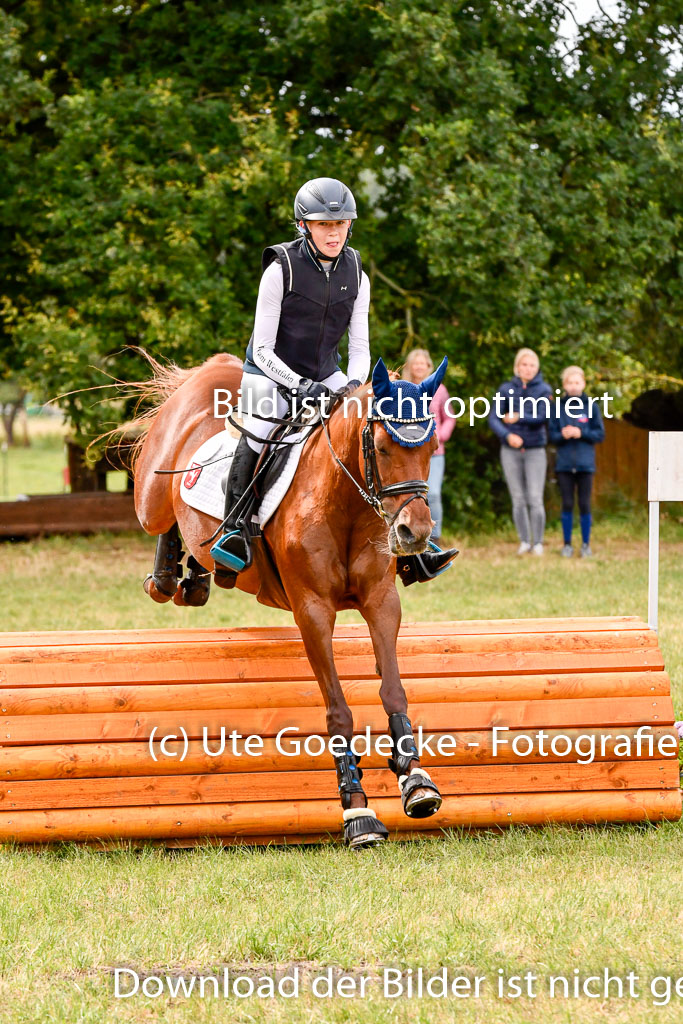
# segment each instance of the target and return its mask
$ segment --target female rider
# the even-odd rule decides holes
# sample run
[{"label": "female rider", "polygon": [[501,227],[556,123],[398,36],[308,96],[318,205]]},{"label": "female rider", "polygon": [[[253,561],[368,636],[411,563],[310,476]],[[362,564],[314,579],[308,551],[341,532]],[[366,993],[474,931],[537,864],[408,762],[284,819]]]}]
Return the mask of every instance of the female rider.
[{"label": "female rider", "polygon": [[[226,489],[224,533],[211,549],[211,556],[224,570],[217,569],[216,582],[234,586],[234,575],[252,562],[247,529],[238,527],[239,512],[235,507],[251,481],[258,456],[273,423],[254,414],[265,409],[263,416],[284,417],[289,405],[277,387],[284,387],[300,402],[305,399],[318,401],[334,392],[349,393],[364,384],[370,369],[368,317],[371,284],[362,269],[360,254],[348,245],[353,221],[358,217],[352,192],[339,180],[324,177],[307,181],[295,195],[294,209],[299,238],[265,248],[262,260],[263,273],[258,294],[253,333],[247,349],[241,386],[245,427],[253,437],[242,434],[234,455]],[[348,329],[348,363],[346,375],[339,367],[339,343]],[[443,553],[431,551],[418,556],[441,567]]]}]

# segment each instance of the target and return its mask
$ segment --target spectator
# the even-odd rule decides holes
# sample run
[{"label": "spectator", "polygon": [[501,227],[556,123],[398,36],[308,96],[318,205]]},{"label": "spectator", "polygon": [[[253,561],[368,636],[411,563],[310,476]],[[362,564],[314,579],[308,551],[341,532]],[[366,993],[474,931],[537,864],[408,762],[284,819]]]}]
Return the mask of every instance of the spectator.
[{"label": "spectator", "polygon": [[[547,442],[546,424],[549,410],[551,391],[539,371],[539,358],[530,348],[522,348],[516,353],[513,369],[514,377],[499,387],[488,421],[490,426],[501,441],[501,461],[504,475],[512,501],[513,520],[520,539],[518,554],[522,555],[532,551],[534,555],[542,555],[545,523],[545,511],[543,498],[547,464],[546,448]],[[498,409],[506,411],[499,416]],[[527,399],[522,406],[521,399]]]},{"label": "spectator", "polygon": [[[443,516],[441,491],[445,467],[445,445],[452,433],[455,426],[455,418],[446,414],[445,407],[449,395],[445,385],[441,383],[430,404],[430,411],[435,417],[435,426],[439,446],[432,456],[428,481],[429,489],[428,498],[432,517],[435,523],[432,533],[432,540],[440,547]],[[411,351],[406,358],[403,370],[403,379],[418,384],[433,372],[434,366],[428,350],[418,348]]]},{"label": "spectator", "polygon": [[575,490],[578,499],[582,544],[580,553],[582,558],[591,556],[590,538],[592,521],[591,508],[591,495],[593,478],[595,470],[595,445],[604,440],[604,426],[597,403],[591,403],[585,392],[585,375],[579,366],[569,366],[562,373],[562,384],[565,394],[561,397],[559,417],[552,413],[549,423],[549,434],[551,442],[557,446],[556,475],[562,499],[561,519],[564,545],[561,552],[563,557],[572,557],[573,549],[572,543],[574,496]]}]

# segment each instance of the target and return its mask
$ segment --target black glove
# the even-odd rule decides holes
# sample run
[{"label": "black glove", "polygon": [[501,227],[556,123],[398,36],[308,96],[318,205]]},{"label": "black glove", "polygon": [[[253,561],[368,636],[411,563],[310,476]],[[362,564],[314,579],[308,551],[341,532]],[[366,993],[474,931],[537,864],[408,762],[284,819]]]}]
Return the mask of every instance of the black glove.
[{"label": "black glove", "polygon": [[304,378],[299,383],[297,387],[295,396],[298,403],[302,403],[306,399],[316,402],[325,397],[329,398],[331,393],[328,387],[321,383]]},{"label": "black glove", "polygon": [[335,394],[335,399],[339,400],[350,394],[357,389],[361,387],[361,381],[353,379],[349,381],[340,389]]}]

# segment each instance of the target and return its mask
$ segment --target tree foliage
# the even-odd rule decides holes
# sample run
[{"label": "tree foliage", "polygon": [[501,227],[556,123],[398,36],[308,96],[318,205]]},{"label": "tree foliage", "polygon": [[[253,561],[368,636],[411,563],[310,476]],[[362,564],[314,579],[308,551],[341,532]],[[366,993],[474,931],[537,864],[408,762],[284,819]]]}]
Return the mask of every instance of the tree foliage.
[{"label": "tree foliage", "polygon": [[[0,373],[17,371],[47,395],[100,385],[103,372],[128,380],[143,372],[136,346],[189,365],[222,348],[241,353],[250,334],[262,246],[291,236],[291,198],[302,180],[322,173],[342,177],[357,193],[361,213],[354,235],[373,283],[372,353],[396,361],[415,343],[451,357],[451,389],[470,394],[488,393],[508,374],[514,349],[522,343],[538,349],[551,376],[568,362],[583,362],[594,379],[615,377],[626,368],[683,374],[681,224],[683,213],[680,49],[682,12],[675,0],[620,0],[617,12],[584,25],[569,55],[558,34],[566,6],[557,0],[375,0],[289,0],[209,4],[196,0],[143,0],[122,4],[94,0],[28,0],[0,12],[0,254],[2,310]],[[88,435],[125,413],[72,394],[63,403],[76,428]]]}]

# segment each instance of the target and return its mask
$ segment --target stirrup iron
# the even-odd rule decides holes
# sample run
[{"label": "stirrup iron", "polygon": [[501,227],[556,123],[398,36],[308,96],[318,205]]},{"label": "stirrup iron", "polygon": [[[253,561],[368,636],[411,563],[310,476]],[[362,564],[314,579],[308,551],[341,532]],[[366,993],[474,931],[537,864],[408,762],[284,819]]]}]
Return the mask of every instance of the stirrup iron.
[{"label": "stirrup iron", "polygon": [[244,530],[233,529],[219,537],[210,550],[211,557],[223,567],[236,573],[241,572],[251,564],[251,546],[246,539]]}]

